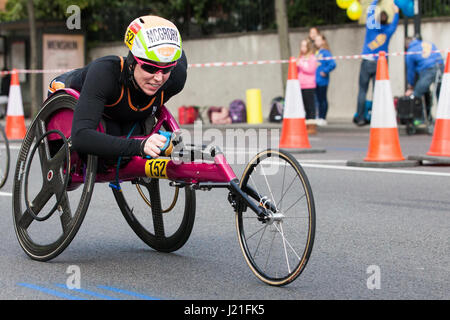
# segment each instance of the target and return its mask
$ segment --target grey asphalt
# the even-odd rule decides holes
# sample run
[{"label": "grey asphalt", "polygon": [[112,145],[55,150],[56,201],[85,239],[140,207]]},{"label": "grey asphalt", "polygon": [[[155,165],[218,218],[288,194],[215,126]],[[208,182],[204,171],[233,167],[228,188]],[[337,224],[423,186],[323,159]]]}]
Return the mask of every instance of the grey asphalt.
[{"label": "grey asphalt", "polygon": [[[357,128],[349,124],[339,122],[319,129],[319,134],[309,137],[313,147],[325,148],[327,153],[295,155],[308,174],[315,197],[317,220],[315,243],[308,265],[297,280],[285,287],[271,287],[258,280],[251,272],[244,260],[238,243],[233,212],[226,198],[227,192],[221,189],[197,193],[197,216],[192,234],[188,242],[177,252],[169,254],[159,253],[147,247],[133,232],[122,217],[107,184],[97,184],[87,215],[75,239],[63,253],[52,261],[44,263],[30,260],[19,246],[14,232],[11,210],[12,179],[19,144],[13,143],[11,172],[7,184],[1,189],[0,204],[2,215],[0,226],[0,299],[130,299],[199,300],[222,299],[239,300],[260,298],[266,300],[339,299],[450,299],[450,166],[430,165],[398,169],[358,169],[347,167],[344,161],[364,158],[368,147],[369,127]],[[400,139],[403,155],[425,154],[430,146],[431,136],[424,134],[407,136],[401,127]],[[78,266],[81,277],[81,290],[70,290],[64,287],[70,275],[67,271],[69,266]],[[371,266],[376,266],[380,272],[380,287],[373,289],[368,288]],[[280,126],[268,125],[262,128],[270,129],[270,144],[277,147]],[[233,168],[239,177],[244,169],[243,164],[234,164]],[[228,157],[236,155],[233,148],[223,145]],[[237,153],[253,153],[254,145]]]}]

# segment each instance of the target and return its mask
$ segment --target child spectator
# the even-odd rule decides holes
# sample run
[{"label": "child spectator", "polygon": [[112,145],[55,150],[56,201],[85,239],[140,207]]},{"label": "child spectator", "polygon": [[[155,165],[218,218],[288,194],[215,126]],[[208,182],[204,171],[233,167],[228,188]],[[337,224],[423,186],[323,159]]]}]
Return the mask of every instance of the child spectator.
[{"label": "child spectator", "polygon": [[298,73],[302,94],[303,101],[305,109],[306,117],[305,115],[307,124],[315,125],[316,110],[315,101],[316,76],[317,62],[316,58],[314,54],[314,47],[311,41],[305,38],[301,43],[299,56],[297,60]]},{"label": "child spectator", "polygon": [[320,34],[315,37],[315,45],[319,50],[315,57],[318,59],[318,66],[316,72],[316,93],[318,105],[318,116],[317,125],[322,126],[327,124],[326,118],[328,110],[327,90],[329,83],[329,75],[331,71],[335,69],[336,65],[335,60],[320,60],[323,58],[327,58],[332,57],[328,43],[325,36]]},{"label": "child spectator", "polygon": [[319,35],[321,34],[318,28],[316,27],[311,27],[309,30],[308,40],[309,39],[311,41],[315,48],[315,51],[319,50],[318,49],[315,45],[315,38]]}]

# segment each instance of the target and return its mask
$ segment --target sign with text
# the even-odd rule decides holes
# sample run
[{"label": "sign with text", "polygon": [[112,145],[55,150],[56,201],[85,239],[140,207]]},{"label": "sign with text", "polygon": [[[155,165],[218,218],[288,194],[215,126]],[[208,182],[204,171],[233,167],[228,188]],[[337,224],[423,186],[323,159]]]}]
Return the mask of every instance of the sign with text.
[{"label": "sign with text", "polygon": [[[43,34],[43,70],[68,69],[74,69],[82,67],[85,65],[84,53],[85,51],[84,35],[53,34]],[[49,83],[60,74],[48,73],[43,73],[43,95],[44,101],[47,96]]]}]

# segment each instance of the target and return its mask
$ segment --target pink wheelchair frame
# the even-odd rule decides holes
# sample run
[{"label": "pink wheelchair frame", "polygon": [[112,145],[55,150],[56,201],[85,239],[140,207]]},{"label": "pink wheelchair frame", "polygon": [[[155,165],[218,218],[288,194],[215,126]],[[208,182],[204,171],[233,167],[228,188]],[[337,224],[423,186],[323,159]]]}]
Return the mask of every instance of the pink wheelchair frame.
[{"label": "pink wheelchair frame", "polygon": [[[176,182],[180,185],[191,185],[195,189],[227,188],[234,194],[235,194],[262,219],[266,216],[265,211],[249,199],[248,194],[257,201],[259,196],[255,190],[251,189],[242,190],[239,186],[239,180],[222,152],[218,152],[212,156],[214,163],[200,162],[197,161],[176,163],[172,160],[168,161],[165,170],[167,174],[156,178],[164,178]],[[125,166],[118,171],[118,177],[114,167],[108,168],[108,173],[97,173],[95,183],[111,183],[119,179],[119,181],[130,181],[140,177],[149,177],[146,170],[157,159],[145,159],[135,155]],[[157,132],[163,128],[168,131],[173,132],[178,132],[180,128],[177,122],[166,107],[162,106],[155,115],[158,120],[151,133],[147,136],[134,136],[129,139],[141,140],[146,138]],[[70,137],[73,114],[72,110],[62,110],[53,116],[47,126],[47,130],[60,130],[66,137]],[[84,182],[84,177],[82,172],[71,173],[71,182],[68,187],[69,191],[75,189]],[[58,90],[52,96],[63,91],[73,96],[74,98],[79,99],[80,93],[73,89],[66,88]],[[49,140],[61,138],[56,135],[50,134]],[[72,158],[71,162],[80,161],[76,154]],[[100,125],[98,130],[104,133],[104,128]],[[235,208],[237,200],[235,198],[232,203]]]}]

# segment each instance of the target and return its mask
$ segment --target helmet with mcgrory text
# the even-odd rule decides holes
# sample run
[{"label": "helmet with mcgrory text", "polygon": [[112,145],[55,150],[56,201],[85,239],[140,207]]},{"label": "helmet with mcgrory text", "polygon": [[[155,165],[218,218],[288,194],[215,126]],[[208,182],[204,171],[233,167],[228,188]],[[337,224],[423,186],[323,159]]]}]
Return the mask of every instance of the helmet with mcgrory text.
[{"label": "helmet with mcgrory text", "polygon": [[151,15],[146,15],[133,20],[127,28],[125,33],[124,42],[134,57],[155,62],[168,63],[177,61],[182,56],[182,43],[181,36],[177,28],[172,22],[160,17]]}]

